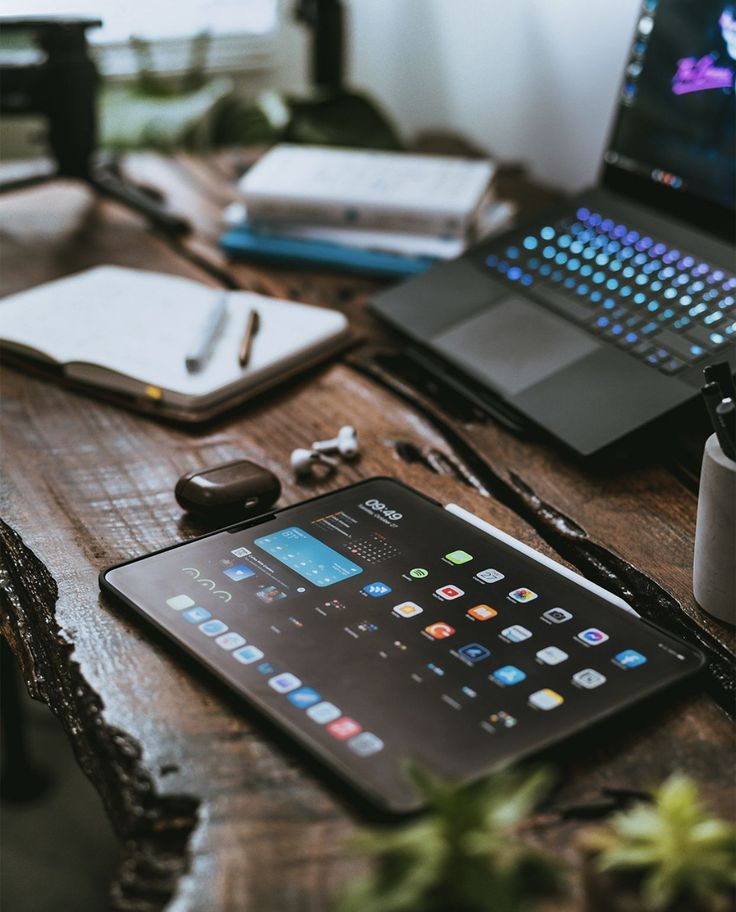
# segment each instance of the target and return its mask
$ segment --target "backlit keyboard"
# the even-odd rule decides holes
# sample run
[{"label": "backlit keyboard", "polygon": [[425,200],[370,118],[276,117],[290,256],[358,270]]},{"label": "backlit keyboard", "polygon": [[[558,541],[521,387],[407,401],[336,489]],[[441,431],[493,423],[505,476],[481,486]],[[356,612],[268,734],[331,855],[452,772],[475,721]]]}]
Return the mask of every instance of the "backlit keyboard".
[{"label": "backlit keyboard", "polygon": [[675,374],[736,342],[736,276],[583,207],[573,215],[521,236],[499,253],[488,256],[485,261],[490,270],[511,284],[542,291],[540,299],[582,327],[609,340],[647,364],[667,374]]}]

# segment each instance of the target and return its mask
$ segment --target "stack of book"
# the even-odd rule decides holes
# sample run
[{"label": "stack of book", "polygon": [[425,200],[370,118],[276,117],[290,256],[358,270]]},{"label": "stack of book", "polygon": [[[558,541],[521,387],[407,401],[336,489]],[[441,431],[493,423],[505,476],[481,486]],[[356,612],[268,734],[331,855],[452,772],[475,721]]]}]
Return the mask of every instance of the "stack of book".
[{"label": "stack of book", "polygon": [[279,144],[263,156],[239,181],[241,201],[225,210],[227,228],[221,239],[222,248],[233,258],[301,266],[306,265],[386,276],[408,276],[424,271],[435,262],[459,256],[469,244],[508,224],[514,214],[510,205],[493,200],[491,186],[495,168],[490,161],[411,154]]}]

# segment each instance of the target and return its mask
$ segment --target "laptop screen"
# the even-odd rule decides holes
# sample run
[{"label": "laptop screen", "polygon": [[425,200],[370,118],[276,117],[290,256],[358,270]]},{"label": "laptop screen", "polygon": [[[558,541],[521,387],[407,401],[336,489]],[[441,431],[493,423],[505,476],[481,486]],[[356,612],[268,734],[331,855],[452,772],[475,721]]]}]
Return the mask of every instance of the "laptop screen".
[{"label": "laptop screen", "polygon": [[605,159],[609,166],[693,197],[732,208],[736,191],[736,2],[721,0],[644,0],[622,85],[618,115]]}]

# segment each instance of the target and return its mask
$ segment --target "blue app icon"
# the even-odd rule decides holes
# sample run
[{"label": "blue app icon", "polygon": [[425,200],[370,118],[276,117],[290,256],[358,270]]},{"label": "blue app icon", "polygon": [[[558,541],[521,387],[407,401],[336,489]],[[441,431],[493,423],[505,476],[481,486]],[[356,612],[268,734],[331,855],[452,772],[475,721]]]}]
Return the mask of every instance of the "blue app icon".
[{"label": "blue app icon", "polygon": [[210,637],[214,637],[226,632],[228,629],[227,625],[221,621],[216,619],[206,621],[205,623],[199,625],[199,629],[206,635]]},{"label": "blue app icon", "polygon": [[287,699],[296,707],[302,709],[306,709],[322,700],[321,696],[313,689],[309,687],[302,687],[287,694]]},{"label": "blue app icon", "polygon": [[384,596],[392,592],[392,588],[385,583],[377,581],[378,582],[373,582],[366,585],[362,588],[362,592],[368,596],[376,598]]},{"label": "blue app icon", "polygon": [[246,565],[240,564],[226,569],[223,573],[233,581],[239,581],[246,579],[255,575],[255,571]]},{"label": "blue app icon", "polygon": [[269,662],[266,661],[259,664],[257,667],[258,672],[262,674],[267,675],[273,674],[275,670],[273,665]]},{"label": "blue app icon", "polygon": [[458,649],[458,653],[470,661],[476,663],[491,656],[490,650],[478,643],[470,643]]},{"label": "blue app icon", "polygon": [[197,624],[207,620],[211,617],[211,613],[207,609],[197,606],[187,610],[182,613],[183,618],[190,623]]},{"label": "blue app icon", "polygon": [[512,665],[506,665],[493,672],[493,678],[498,682],[505,685],[510,686],[517,684],[526,679],[526,674],[520,669]]},{"label": "blue app icon", "polygon": [[628,649],[616,654],[614,661],[623,668],[632,668],[637,667],[647,662],[647,658],[636,650]]}]

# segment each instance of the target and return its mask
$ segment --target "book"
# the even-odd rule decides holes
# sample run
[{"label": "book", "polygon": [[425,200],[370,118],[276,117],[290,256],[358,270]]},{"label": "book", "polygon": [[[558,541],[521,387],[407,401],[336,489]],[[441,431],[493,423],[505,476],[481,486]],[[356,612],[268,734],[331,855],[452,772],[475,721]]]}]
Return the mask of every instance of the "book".
[{"label": "book", "polygon": [[[148,412],[184,421],[203,421],[253,396],[342,348],[350,337],[345,315],[327,309],[268,297],[249,292],[224,292],[186,278],[145,271],[104,265],[0,300],[0,347],[18,363],[53,370],[58,376],[90,391],[106,392]],[[226,295],[227,311],[222,332],[205,367],[198,373],[188,373],[184,360],[207,314],[221,295]],[[239,367],[238,353],[250,309],[256,308],[261,321],[247,366]]]},{"label": "book", "polygon": [[485,199],[495,169],[490,161],[448,157],[284,144],[279,144],[266,153],[240,180],[239,189],[247,208],[249,221],[254,225],[260,222],[284,222],[345,226],[451,237],[465,237],[470,233],[479,208]]},{"label": "book", "polygon": [[[463,239],[366,229],[279,223],[251,223],[247,221],[245,205],[234,203],[225,208],[224,218],[227,228],[219,240],[222,248],[231,259],[297,266],[322,267],[341,271],[393,278],[409,277],[425,271],[436,262],[452,259],[461,255],[469,244]],[[507,228],[513,219],[515,208],[511,203],[491,200],[478,213],[476,231],[477,239],[486,238]]]}]

